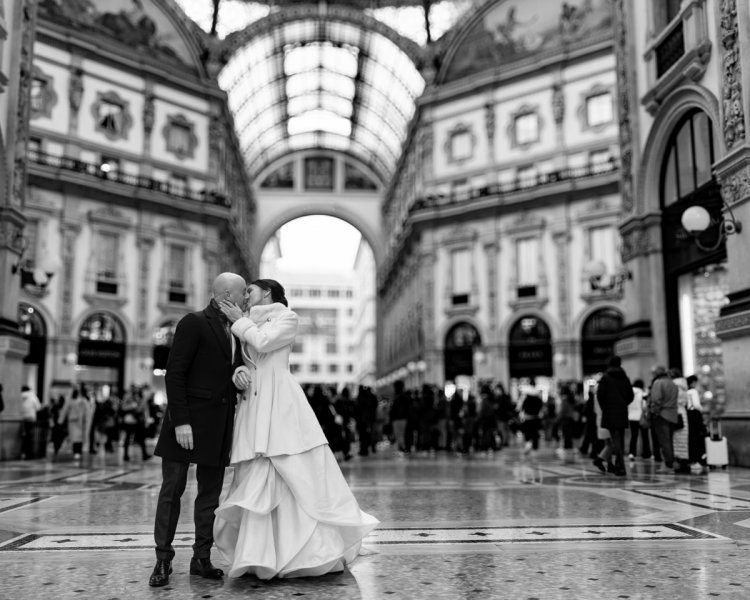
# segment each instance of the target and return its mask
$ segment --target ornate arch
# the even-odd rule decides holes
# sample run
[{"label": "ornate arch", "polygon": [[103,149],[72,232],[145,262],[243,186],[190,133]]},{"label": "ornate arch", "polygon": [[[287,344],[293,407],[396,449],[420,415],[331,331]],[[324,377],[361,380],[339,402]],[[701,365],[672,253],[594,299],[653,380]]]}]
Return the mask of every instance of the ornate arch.
[{"label": "ornate arch", "polygon": [[504,320],[500,325],[498,338],[503,345],[507,345],[510,332],[513,326],[517,323],[520,318],[527,316],[537,317],[545,321],[549,328],[552,342],[562,339],[562,329],[559,322],[549,313],[543,310],[532,308],[520,310],[513,313]]},{"label": "ornate arch", "polygon": [[479,334],[482,344],[486,346],[488,338],[484,331],[486,328],[475,317],[468,315],[455,315],[444,321],[440,326],[437,338],[436,349],[442,352],[445,348],[445,340],[449,332],[457,325],[464,323],[468,324],[474,327]]},{"label": "ornate arch", "polygon": [[[635,196],[637,204],[636,214],[660,213],[659,190],[664,155],[671,138],[671,134],[675,127],[689,110],[697,108],[705,112],[714,124],[714,132],[718,131],[720,123],[720,109],[718,99],[705,87],[695,84],[681,87],[666,98],[656,115],[644,147],[638,171],[643,175],[638,180]],[[721,160],[726,153],[726,147],[722,136],[715,136],[716,161]]]},{"label": "ornate arch", "polygon": [[356,228],[370,246],[374,254],[377,273],[384,258],[383,245],[380,241],[380,234],[369,221],[365,219],[355,210],[342,205],[342,203],[336,203],[326,206],[317,205],[313,206],[299,204],[284,211],[266,223],[259,229],[254,237],[255,242],[252,249],[252,254],[256,262],[253,266],[253,272],[259,273],[260,259],[263,249],[275,232],[285,224],[300,217],[319,215],[329,216],[339,218]]},{"label": "ornate arch", "polygon": [[83,323],[90,317],[98,313],[105,313],[111,315],[119,321],[123,328],[125,339],[122,343],[126,345],[137,339],[135,335],[135,329],[134,325],[122,312],[109,309],[110,308],[102,308],[90,307],[78,315],[73,324],[71,330],[74,334],[74,340],[78,341],[78,334]]}]

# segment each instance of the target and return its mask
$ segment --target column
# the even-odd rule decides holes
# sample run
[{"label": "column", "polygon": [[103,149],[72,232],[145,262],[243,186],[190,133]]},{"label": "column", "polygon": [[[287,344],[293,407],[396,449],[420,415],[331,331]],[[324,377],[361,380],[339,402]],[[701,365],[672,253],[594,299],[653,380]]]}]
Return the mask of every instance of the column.
[{"label": "column", "polygon": [[2,4],[8,29],[0,28],[0,55],[6,57],[8,71],[0,73],[0,130],[4,144],[0,144],[0,291],[0,380],[3,384],[5,409],[0,415],[0,459],[18,458],[20,454],[20,394],[22,361],[28,350],[28,344],[18,332],[17,317],[20,277],[12,272],[24,249],[23,230],[25,222],[26,151],[29,127],[29,96],[37,4],[30,0],[11,2],[3,0]]}]

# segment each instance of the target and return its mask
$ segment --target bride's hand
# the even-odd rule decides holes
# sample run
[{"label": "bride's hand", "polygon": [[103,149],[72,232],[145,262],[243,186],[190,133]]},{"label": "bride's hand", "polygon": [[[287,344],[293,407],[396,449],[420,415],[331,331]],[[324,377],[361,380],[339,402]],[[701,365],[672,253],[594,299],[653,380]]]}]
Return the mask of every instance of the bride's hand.
[{"label": "bride's hand", "polygon": [[250,378],[247,373],[242,371],[238,371],[233,377],[233,381],[236,387],[241,390],[247,390],[250,386],[251,382]]},{"label": "bride's hand", "polygon": [[229,321],[233,323],[243,316],[243,313],[241,308],[235,304],[225,299],[223,299],[218,301],[219,308]]}]

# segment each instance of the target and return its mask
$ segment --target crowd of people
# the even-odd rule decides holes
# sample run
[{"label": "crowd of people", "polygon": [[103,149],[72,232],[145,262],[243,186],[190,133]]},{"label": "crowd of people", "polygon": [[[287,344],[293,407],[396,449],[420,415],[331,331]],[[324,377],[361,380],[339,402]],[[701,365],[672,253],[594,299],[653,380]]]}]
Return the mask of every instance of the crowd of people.
[{"label": "crowd of people", "polygon": [[54,396],[48,404],[43,404],[29,386],[23,386],[21,407],[23,424],[21,435],[22,458],[29,459],[45,455],[48,442],[51,446],[54,459],[66,448],[72,453],[74,460],[80,460],[85,451],[95,455],[102,450],[107,453],[114,453],[122,445],[124,461],[130,461],[130,448],[134,443],[140,450],[142,460],[151,458],[145,441],[156,436],[163,411],[155,401],[155,396],[147,386],[132,385],[121,395],[114,391],[105,396],[100,393],[92,393],[85,384],[78,384],[67,393]]},{"label": "crowd of people", "polygon": [[[333,386],[310,385],[304,391],[334,453],[340,460],[349,461],[354,455],[367,456],[377,452],[379,444],[386,442],[399,455],[445,451],[462,455],[497,452],[519,439],[525,453],[534,455],[542,442],[555,448],[558,456],[568,462],[578,454],[588,456],[601,472],[624,476],[626,458],[663,462],[661,472],[704,473],[706,422],[697,388],[697,376],[683,377],[678,370],[655,366],[649,386],[641,379],[630,381],[615,356],[606,371],[595,378],[595,383],[585,388],[581,381],[560,382],[555,394],[542,392],[532,386],[522,387],[514,400],[501,383],[487,381],[479,386],[477,395],[458,391],[448,398],[441,387],[426,384],[417,389],[406,389],[403,381],[395,381],[391,394],[376,395],[370,387],[360,385],[355,392]],[[85,451],[114,453],[121,445],[125,462],[130,460],[130,448],[135,444],[143,461],[150,458],[146,440],[156,438],[164,412],[148,386],[131,386],[121,395],[112,392],[106,397],[91,393],[83,383],[44,405],[27,385],[22,390],[22,457],[36,458],[40,433],[51,445],[54,458],[66,447],[79,460]]]}]

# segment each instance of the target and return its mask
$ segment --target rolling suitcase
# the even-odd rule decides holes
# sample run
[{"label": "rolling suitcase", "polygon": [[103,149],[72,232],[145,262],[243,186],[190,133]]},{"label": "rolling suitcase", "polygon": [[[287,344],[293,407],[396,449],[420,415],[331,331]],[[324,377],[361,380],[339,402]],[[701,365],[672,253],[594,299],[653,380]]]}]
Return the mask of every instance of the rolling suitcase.
[{"label": "rolling suitcase", "polygon": [[728,446],[726,437],[722,436],[720,423],[717,421],[711,421],[709,425],[709,436],[705,438],[706,452],[706,461],[709,467],[718,467],[725,468],[728,464]]}]

